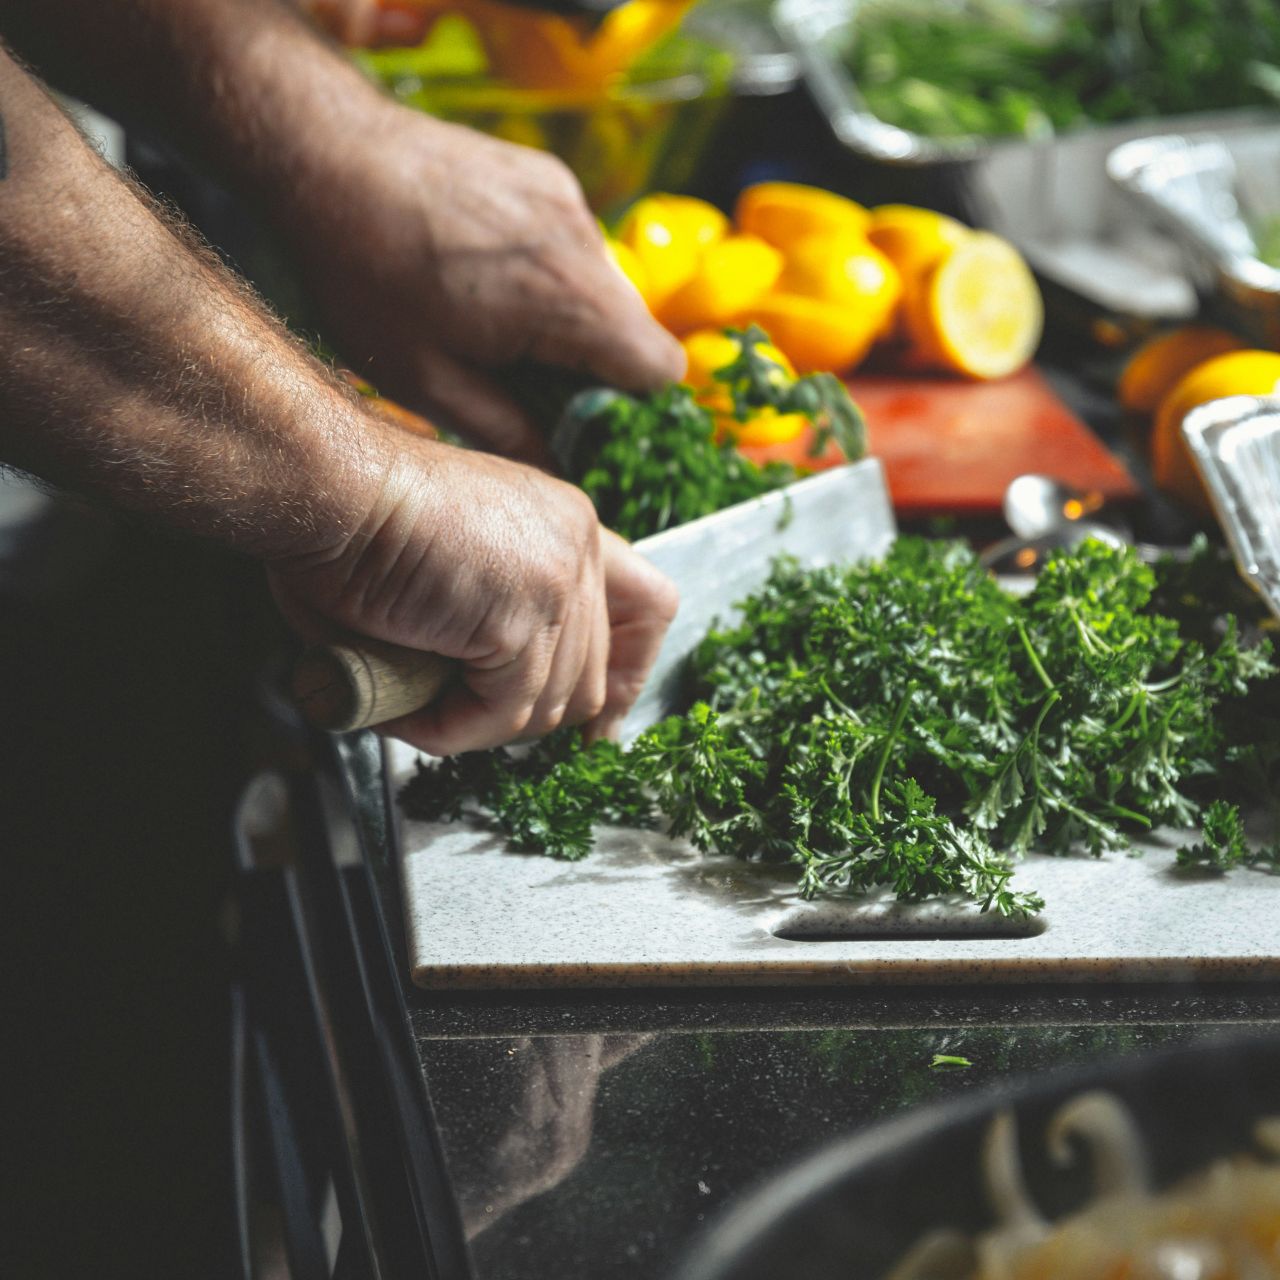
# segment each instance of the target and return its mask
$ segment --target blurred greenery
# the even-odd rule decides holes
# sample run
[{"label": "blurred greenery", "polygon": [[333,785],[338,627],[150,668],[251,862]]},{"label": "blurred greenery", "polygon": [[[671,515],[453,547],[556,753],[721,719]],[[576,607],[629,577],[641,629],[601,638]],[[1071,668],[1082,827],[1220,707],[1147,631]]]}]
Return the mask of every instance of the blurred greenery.
[{"label": "blurred greenery", "polygon": [[844,56],[867,106],[882,120],[934,138],[1007,135],[1040,136],[1086,122],[1107,122],[1276,103],[1280,69],[1280,6],[1273,0],[1074,0],[1058,4],[1008,0],[862,0],[850,25]]},{"label": "blurred greenery", "polygon": [[1254,229],[1254,236],[1259,258],[1270,266],[1280,269],[1280,213],[1261,221]]}]

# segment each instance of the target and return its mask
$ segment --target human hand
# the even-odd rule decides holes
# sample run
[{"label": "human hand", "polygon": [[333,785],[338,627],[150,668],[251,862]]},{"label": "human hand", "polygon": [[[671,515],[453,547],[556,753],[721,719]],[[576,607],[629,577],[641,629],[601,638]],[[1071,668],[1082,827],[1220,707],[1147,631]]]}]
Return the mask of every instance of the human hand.
[{"label": "human hand", "polygon": [[295,231],[303,275],[329,334],[344,358],[384,392],[499,453],[546,464],[545,443],[528,416],[500,386],[502,367],[530,362],[566,367],[622,389],[645,390],[682,376],[685,359],[678,343],[651,318],[642,299],[605,255],[602,236],[569,169],[553,157],[413,113],[393,104],[381,104],[374,121],[351,147],[330,147],[312,166],[313,188],[303,183],[289,192],[284,212]]},{"label": "human hand", "polygon": [[423,10],[412,5],[397,5],[374,0],[297,0],[303,11],[311,15],[317,23],[345,44],[354,47],[373,47],[417,44],[425,37],[430,24],[429,18]]},{"label": "human hand", "polygon": [[394,433],[394,454],[376,502],[358,532],[330,551],[276,558],[269,563],[272,588],[283,612],[305,636],[320,637],[334,628],[445,656],[461,663],[461,678],[430,707],[380,726],[382,730],[434,755],[445,756],[543,734],[565,724],[586,724],[591,737],[613,734],[642,687],[678,603],[673,585],[617,537],[600,527],[589,502],[579,490],[527,466]]}]

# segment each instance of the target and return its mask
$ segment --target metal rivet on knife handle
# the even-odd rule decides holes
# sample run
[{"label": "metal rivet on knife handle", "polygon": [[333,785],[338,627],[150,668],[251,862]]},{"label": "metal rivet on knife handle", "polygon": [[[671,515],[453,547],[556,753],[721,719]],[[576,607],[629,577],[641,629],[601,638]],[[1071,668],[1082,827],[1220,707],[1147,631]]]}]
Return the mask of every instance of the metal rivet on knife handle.
[{"label": "metal rivet on knife handle", "polygon": [[433,701],[454,671],[456,663],[439,655],[366,640],[351,643],[316,646],[306,651],[293,668],[292,696],[309,723],[316,727],[343,733],[375,725],[421,709]]}]

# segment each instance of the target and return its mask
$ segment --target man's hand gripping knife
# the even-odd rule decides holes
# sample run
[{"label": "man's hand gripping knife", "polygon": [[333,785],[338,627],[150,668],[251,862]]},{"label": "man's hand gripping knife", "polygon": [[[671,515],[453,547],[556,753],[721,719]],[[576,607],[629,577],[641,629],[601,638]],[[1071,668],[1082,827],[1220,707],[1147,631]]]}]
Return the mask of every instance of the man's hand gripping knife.
[{"label": "man's hand gripping knife", "polygon": [[266,564],[277,597],[290,617],[310,635],[341,630],[454,658],[461,678],[435,705],[385,728],[433,754],[452,754],[579,722],[609,733],[637,694],[676,606],[672,585],[599,525],[581,493],[539,471],[407,435],[370,415],[281,329],[242,286],[94,154],[36,82],[12,59],[0,53],[0,108],[5,160],[0,186],[0,338],[7,356],[0,374],[0,456],[11,465],[254,556]]}]

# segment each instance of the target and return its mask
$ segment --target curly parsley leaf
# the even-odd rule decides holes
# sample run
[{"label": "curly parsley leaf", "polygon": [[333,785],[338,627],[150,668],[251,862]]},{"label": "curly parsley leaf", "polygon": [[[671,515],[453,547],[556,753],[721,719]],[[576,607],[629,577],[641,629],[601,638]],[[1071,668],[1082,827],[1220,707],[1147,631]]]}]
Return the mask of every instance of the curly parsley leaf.
[{"label": "curly parsley leaf", "polygon": [[[1280,684],[1267,639],[1223,609],[1213,575],[1183,566],[1146,567],[1129,552],[1093,542],[1051,561],[1028,597],[1009,596],[961,545],[901,538],[882,562],[808,570],[781,560],[732,625],[710,632],[690,658],[697,703],[647,730],[626,752],[607,743],[585,748],[564,734],[523,753],[499,752],[447,761],[408,785],[403,803],[415,815],[447,817],[478,807],[522,845],[563,857],[581,857],[590,847],[593,822],[650,825],[658,816],[701,851],[794,866],[804,896],[889,892],[902,901],[959,896],[1005,916],[1022,917],[1044,906],[1037,894],[1012,889],[1013,858],[1029,849],[1103,851],[1127,847],[1133,835],[1158,823],[1195,824],[1203,811],[1204,838],[1178,854],[1182,866],[1280,870],[1280,845],[1250,850],[1236,804],[1276,794],[1280,767]],[[1158,611],[1171,600],[1177,617]]]},{"label": "curly parsley leaf", "polygon": [[[803,473],[789,463],[773,462],[760,466],[742,455],[730,439],[722,437],[715,417],[690,387],[675,385],[641,398],[614,392],[582,394],[570,403],[569,420],[558,429],[574,441],[567,462],[568,477],[588,493],[603,523],[629,540],[651,535],[790,484]],[[816,428],[811,452],[818,456],[833,435],[847,458],[854,461],[866,452],[865,422],[842,382],[822,373],[797,379],[760,349],[769,340],[762,330],[753,326],[744,331],[726,331],[740,344],[738,357],[714,373],[736,420],[744,422],[763,410],[803,414]]]}]

